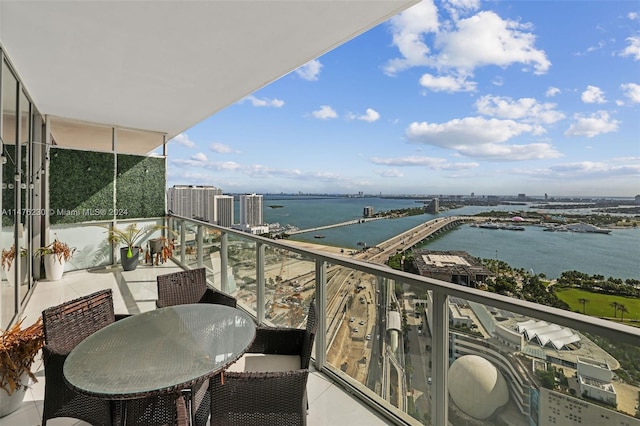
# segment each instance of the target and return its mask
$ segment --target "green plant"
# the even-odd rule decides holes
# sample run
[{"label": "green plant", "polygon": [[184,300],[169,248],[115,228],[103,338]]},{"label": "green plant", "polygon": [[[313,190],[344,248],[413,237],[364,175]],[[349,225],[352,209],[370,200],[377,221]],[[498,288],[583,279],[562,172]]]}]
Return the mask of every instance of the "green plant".
[{"label": "green plant", "polygon": [[[1,260],[1,265],[4,270],[9,270],[13,261],[15,257],[16,252],[15,245],[13,245],[8,249],[2,249]],[[23,257],[27,255],[27,250],[24,248],[20,248],[20,255]]]},{"label": "green plant", "polygon": [[37,380],[30,369],[35,357],[44,344],[44,334],[40,317],[35,323],[28,327],[23,329],[22,324],[23,320],[19,321],[6,331],[0,333],[0,387],[10,395],[17,389],[21,387],[26,387],[27,383],[22,382],[21,378],[25,372],[35,383]]},{"label": "green plant", "polygon": [[108,241],[112,244],[124,245],[128,247],[127,257],[129,258],[133,257],[132,251],[134,247],[141,247],[141,242],[155,232],[161,230],[166,230],[174,235],[178,235],[174,231],[165,226],[159,225],[148,225],[140,229],[136,223],[132,223],[123,229],[119,229],[111,226],[103,226],[108,234]]},{"label": "green plant", "polygon": [[56,238],[53,242],[46,246],[42,247],[35,250],[35,256],[42,256],[51,254],[55,255],[60,263],[62,263],[63,258],[65,262],[70,260],[72,258],[76,248],[71,248],[65,243],[60,241]]}]

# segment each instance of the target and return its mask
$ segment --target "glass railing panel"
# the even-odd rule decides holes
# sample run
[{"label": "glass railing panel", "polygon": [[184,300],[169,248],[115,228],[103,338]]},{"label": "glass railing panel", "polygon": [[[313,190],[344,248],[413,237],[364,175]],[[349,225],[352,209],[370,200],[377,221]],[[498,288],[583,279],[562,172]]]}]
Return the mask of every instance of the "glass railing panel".
[{"label": "glass railing panel", "polygon": [[315,263],[313,259],[285,249],[267,245],[265,249],[265,322],[275,326],[301,328],[305,327],[309,304],[316,294],[316,286]]},{"label": "glass railing panel", "polygon": [[[257,307],[257,268],[256,243],[250,239],[234,234],[227,234],[227,254],[228,262],[226,274],[226,288],[222,289],[235,297],[242,306],[255,316]],[[221,262],[216,261],[215,271],[221,271]],[[213,254],[220,257],[220,252]]]},{"label": "glass railing panel", "polygon": [[[454,297],[449,297],[450,324],[448,388],[449,396],[449,420],[452,425],[467,425],[471,419],[480,425],[509,424],[565,424],[568,418],[572,424],[592,424],[593,419],[608,419],[607,424],[638,425],[637,412],[638,397],[640,393],[640,373],[637,361],[640,357],[640,347],[612,341],[600,333],[594,334],[529,315],[521,315],[507,310]],[[541,304],[540,310],[549,309]]]},{"label": "glass railing panel", "polygon": [[69,271],[86,269],[113,264],[111,246],[108,241],[107,228],[110,222],[92,222],[90,223],[62,224],[57,224],[51,225],[49,235],[49,241],[57,239],[76,249],[72,257],[65,265],[65,271]]},{"label": "glass railing panel", "polygon": [[376,395],[395,406],[398,404],[397,366],[403,375],[403,352],[398,330],[389,331],[390,321],[395,325],[400,316],[391,312],[398,312],[398,305],[394,295],[393,283],[372,274],[342,266],[327,266],[327,281],[326,339],[327,347],[326,361],[328,366],[346,377],[351,383]]}]

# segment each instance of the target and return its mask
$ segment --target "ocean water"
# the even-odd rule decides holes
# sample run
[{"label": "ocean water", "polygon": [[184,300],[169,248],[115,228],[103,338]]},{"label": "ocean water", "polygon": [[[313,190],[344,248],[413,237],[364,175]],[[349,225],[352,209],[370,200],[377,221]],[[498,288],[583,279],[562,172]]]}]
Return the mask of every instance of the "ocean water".
[{"label": "ocean water", "polygon": [[[615,229],[609,234],[586,234],[566,232],[543,232],[543,227],[529,226],[522,232],[477,228],[464,225],[422,245],[428,250],[463,250],[476,257],[500,259],[515,267],[545,274],[548,278],[558,278],[563,271],[576,270],[590,274],[600,274],[607,277],[640,279],[640,229]],[[264,216],[267,223],[278,222],[283,225],[289,224],[305,229],[361,218],[364,206],[373,206],[376,212],[402,208],[419,207],[423,205],[412,200],[367,198],[317,198],[279,197],[271,198],[265,195],[264,206]],[[292,239],[359,250],[358,241],[373,246],[432,218],[454,215],[471,215],[484,211],[512,211],[515,215],[521,210],[527,211],[528,206],[504,206],[490,207],[469,206],[440,213],[436,215],[425,214],[396,219],[385,219],[354,225],[295,235]],[[325,238],[319,239],[313,237],[321,233]],[[279,205],[283,208],[271,208],[270,205]]]}]

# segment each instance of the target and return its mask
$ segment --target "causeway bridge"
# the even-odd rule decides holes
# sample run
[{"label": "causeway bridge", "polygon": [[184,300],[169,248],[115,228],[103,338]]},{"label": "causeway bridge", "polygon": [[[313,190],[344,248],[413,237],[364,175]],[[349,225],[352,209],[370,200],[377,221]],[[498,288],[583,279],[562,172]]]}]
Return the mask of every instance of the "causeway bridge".
[{"label": "causeway bridge", "polygon": [[339,223],[322,226],[311,228],[288,232],[289,235],[293,235],[311,232],[315,232],[321,230],[353,225],[355,224],[364,223],[376,220],[387,219],[384,217],[375,217],[371,218],[362,218],[348,221]]}]

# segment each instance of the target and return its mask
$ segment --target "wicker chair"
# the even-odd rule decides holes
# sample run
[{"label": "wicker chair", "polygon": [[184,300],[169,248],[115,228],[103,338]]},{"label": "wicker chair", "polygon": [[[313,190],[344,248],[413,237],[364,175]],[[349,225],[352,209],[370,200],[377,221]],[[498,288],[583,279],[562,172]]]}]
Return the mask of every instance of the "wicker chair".
[{"label": "wicker chair", "polygon": [[309,372],[308,368],[293,371],[269,373],[225,373],[213,377],[211,381],[211,425],[222,426],[226,425],[249,426],[278,425],[289,426],[306,425],[306,385]]},{"label": "wicker chair", "polygon": [[43,419],[42,425],[46,425],[47,420],[58,417],[69,417],[79,419],[94,425],[109,425],[122,423],[120,416],[123,403],[127,404],[127,424],[146,425],[165,425],[186,424],[187,410],[181,395],[171,395],[138,399],[124,402],[117,402],[86,396],[77,392],[69,387],[63,379],[63,366],[67,356],[75,346],[90,335],[117,320],[124,318],[129,315],[114,315],[112,289],[106,289],[44,310],[42,314],[45,345],[42,350],[45,373],[45,389]]},{"label": "wicker chair", "polygon": [[306,389],[311,355],[317,324],[315,301],[310,306],[306,329],[259,327],[256,332],[256,338],[246,354],[225,372],[212,378],[210,383],[211,405],[211,425],[302,425],[306,424],[307,404]]},{"label": "wicker chair", "polygon": [[264,372],[283,371],[299,369],[308,369],[317,326],[317,315],[315,301],[312,301],[309,306],[308,317],[305,329],[259,326],[256,331],[256,336],[252,344],[245,354],[227,370],[234,372]]},{"label": "wicker chair", "polygon": [[42,314],[45,345],[42,350],[43,361],[45,370],[45,387],[43,417],[43,426],[50,419],[58,417],[70,417],[80,419],[95,425],[112,425],[112,407],[109,401],[90,397],[77,393],[66,385],[63,376],[63,366],[67,356],[73,348],[85,338],[93,333],[115,321],[112,293],[110,289],[97,292],[62,304],[58,306],[45,309]]},{"label": "wicker chair", "polygon": [[208,287],[206,279],[206,271],[204,267],[196,269],[177,272],[158,276],[157,281],[158,298],[155,304],[158,308],[183,304],[202,303],[222,304],[233,307],[237,306],[237,300],[231,296],[225,294]]}]

